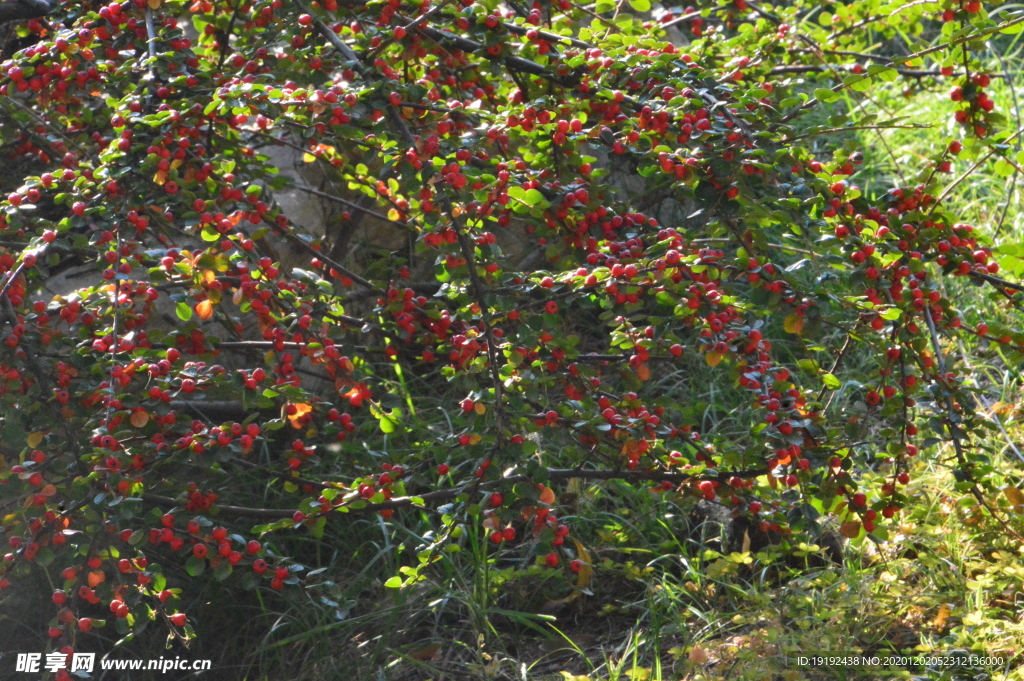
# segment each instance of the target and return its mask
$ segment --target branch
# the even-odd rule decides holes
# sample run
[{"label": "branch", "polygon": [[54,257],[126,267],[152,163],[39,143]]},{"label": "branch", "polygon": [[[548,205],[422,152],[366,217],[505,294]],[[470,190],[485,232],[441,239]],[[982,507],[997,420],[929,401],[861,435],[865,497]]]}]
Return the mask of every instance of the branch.
[{"label": "branch", "polygon": [[[652,471],[607,471],[572,469],[548,469],[548,479],[562,481],[571,479],[594,480],[621,480],[627,482],[670,482],[678,485],[694,480],[710,480],[725,484],[733,477],[744,479],[755,478],[768,473],[766,468],[719,473],[714,475],[701,475]],[[474,487],[488,488],[500,485],[510,485],[534,482],[531,477],[524,475],[515,475],[483,483],[473,483],[468,486],[432,492],[416,496],[398,497],[379,503],[370,503],[358,508],[342,506],[335,509],[343,513],[372,513],[390,509],[420,508],[432,503],[451,501]],[[275,509],[244,507],[217,504],[216,508],[222,515],[270,520],[278,520],[292,518],[297,509]],[[179,500],[161,495],[143,494],[144,500],[170,506],[179,505]]]}]

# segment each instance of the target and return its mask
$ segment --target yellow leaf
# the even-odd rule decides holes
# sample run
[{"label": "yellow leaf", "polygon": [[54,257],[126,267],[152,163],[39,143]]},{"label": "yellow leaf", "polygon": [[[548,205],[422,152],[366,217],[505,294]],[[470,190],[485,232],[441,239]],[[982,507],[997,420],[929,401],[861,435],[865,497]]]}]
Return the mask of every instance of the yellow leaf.
[{"label": "yellow leaf", "polygon": [[542,485],[540,495],[538,501],[543,504],[550,505],[554,503],[556,499],[556,495],[551,488]]},{"label": "yellow leaf", "polygon": [[307,153],[303,153],[302,159],[304,163],[311,163],[316,161],[318,159],[314,155]]},{"label": "yellow leaf", "polygon": [[942,604],[940,607],[938,612],[932,622],[932,625],[936,628],[941,629],[946,627],[946,621],[952,613],[951,610],[947,604]]},{"label": "yellow leaf", "polygon": [[718,365],[722,361],[723,355],[715,352],[708,352],[705,356],[706,362],[709,366],[713,367]]},{"label": "yellow leaf", "polygon": [[168,177],[168,173],[162,170],[157,172],[154,176],[153,180],[156,184],[161,185],[165,184]]},{"label": "yellow leaf", "polygon": [[477,401],[474,406],[474,410],[477,415],[484,415],[487,410],[485,405]]},{"label": "yellow leaf", "polygon": [[43,438],[43,434],[40,432],[35,432],[27,435],[27,443],[28,447],[32,448],[36,448],[41,442]]},{"label": "yellow leaf", "polygon": [[159,9],[162,4],[162,0],[148,0],[148,5],[150,9],[154,10]]},{"label": "yellow leaf", "polygon": [[482,439],[482,435],[475,433],[470,435],[469,441],[471,445],[475,445],[479,443]]},{"label": "yellow leaf", "polygon": [[204,300],[196,304],[195,309],[198,316],[201,320],[209,320],[213,315],[213,303],[209,300]]},{"label": "yellow leaf", "polygon": [[1024,512],[1024,494],[1017,488],[1012,486],[1008,486],[1003,489],[1004,494],[1016,513],[1020,513]]},{"label": "yellow leaf", "polygon": [[593,572],[592,559],[591,555],[587,549],[577,540],[573,539],[581,565],[580,569],[578,573],[577,586],[582,589],[587,588],[591,580]]},{"label": "yellow leaf", "polygon": [[139,411],[132,413],[130,420],[131,424],[137,428],[143,428],[148,422],[150,417],[148,413],[144,411]]},{"label": "yellow leaf", "polygon": [[804,328],[804,318],[794,314],[795,315],[789,315],[784,321],[784,328],[787,333],[799,334]]},{"label": "yellow leaf", "polygon": [[172,169],[176,169],[180,167],[184,162],[182,159],[175,159],[175,160],[171,162],[171,167]]}]

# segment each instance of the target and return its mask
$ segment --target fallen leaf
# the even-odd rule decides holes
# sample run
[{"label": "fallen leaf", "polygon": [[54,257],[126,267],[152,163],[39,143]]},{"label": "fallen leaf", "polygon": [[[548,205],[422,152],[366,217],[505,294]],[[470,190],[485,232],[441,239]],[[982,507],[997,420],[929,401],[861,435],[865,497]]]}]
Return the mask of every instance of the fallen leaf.
[{"label": "fallen leaf", "polygon": [[859,535],[861,527],[860,521],[854,520],[841,523],[840,530],[840,534],[846,538],[853,539]]},{"label": "fallen leaf", "polygon": [[440,659],[440,646],[430,646],[408,654],[410,658],[419,661],[435,661]]},{"label": "fallen leaf", "polygon": [[932,625],[937,629],[941,629],[945,628],[947,619],[953,613],[947,604],[942,604],[940,607],[938,612],[932,621]]}]

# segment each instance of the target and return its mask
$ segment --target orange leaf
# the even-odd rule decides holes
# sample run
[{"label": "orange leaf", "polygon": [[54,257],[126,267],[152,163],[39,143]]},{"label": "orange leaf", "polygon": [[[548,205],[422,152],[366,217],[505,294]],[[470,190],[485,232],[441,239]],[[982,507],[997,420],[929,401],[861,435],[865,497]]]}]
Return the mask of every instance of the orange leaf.
[{"label": "orange leaf", "polygon": [[474,406],[474,412],[478,415],[484,415],[486,412],[486,406],[478,401]]},{"label": "orange leaf", "polygon": [[149,422],[149,414],[144,411],[139,411],[132,413],[130,420],[131,424],[137,428],[142,428]]},{"label": "orange leaf", "polygon": [[201,320],[209,320],[213,315],[213,303],[209,300],[204,300],[196,304],[195,309],[198,316]]},{"label": "orange leaf", "polygon": [[641,363],[636,369],[636,373],[638,378],[642,381],[647,381],[651,379],[652,373],[650,367],[645,363]]},{"label": "orange leaf", "polygon": [[788,333],[799,334],[804,328],[804,318],[799,316],[795,315],[789,315],[784,321],[784,328]]},{"label": "orange leaf", "polygon": [[708,352],[705,356],[706,362],[709,366],[713,367],[718,365],[721,361],[724,355],[714,352]]},{"label": "orange leaf", "polygon": [[46,497],[50,497],[56,494],[56,487],[51,484],[47,484],[39,492],[42,496]]},{"label": "orange leaf", "polygon": [[548,487],[541,485],[541,492],[539,498],[540,503],[549,505],[554,503],[556,499],[556,496],[552,489]]},{"label": "orange leaf", "polygon": [[304,416],[312,411],[312,406],[304,403],[290,405],[295,407],[295,411],[294,414],[288,414],[287,417],[293,427],[299,429],[303,427],[301,422]]},{"label": "orange leaf", "polygon": [[106,579],[105,573],[101,570],[95,570],[88,573],[87,583],[90,588],[94,588],[105,581]]}]

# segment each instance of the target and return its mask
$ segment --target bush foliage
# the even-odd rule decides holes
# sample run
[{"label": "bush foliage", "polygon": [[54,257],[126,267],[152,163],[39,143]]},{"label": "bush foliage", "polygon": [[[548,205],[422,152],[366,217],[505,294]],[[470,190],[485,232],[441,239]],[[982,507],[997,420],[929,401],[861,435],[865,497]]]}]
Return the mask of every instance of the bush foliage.
[{"label": "bush foliage", "polygon": [[[389,524],[416,517],[433,529],[398,553],[386,585],[398,588],[425,580],[442,556],[467,548],[586,575],[591,556],[561,517],[562,498],[580,480],[624,480],[651,490],[717,501],[776,530],[813,531],[822,516],[837,515],[844,536],[881,541],[908,500],[909,462],[949,443],[959,486],[994,513],[995,461],[977,437],[992,425],[979,414],[958,338],[1019,360],[1024,338],[1010,314],[995,322],[960,312],[955,297],[972,284],[1016,310],[1024,287],[998,269],[982,225],[968,225],[946,205],[983,164],[1018,169],[1005,121],[987,92],[995,75],[975,54],[1024,24],[978,2],[721,3],[653,8],[648,0],[577,2],[405,1],[75,2],[17,25],[0,68],[0,231],[2,525],[9,552],[0,565],[0,588],[28,588],[41,573],[56,590],[48,633],[56,650],[105,625],[123,636],[153,622],[185,641],[194,630],[180,597],[205,579],[251,589],[297,589],[319,563],[297,536],[319,536],[373,513]],[[892,118],[872,97],[899,87],[924,88],[955,105],[944,129]],[[933,139],[937,153],[908,161],[886,146],[884,133],[899,128]],[[290,220],[277,199],[297,193],[330,208],[324,225]],[[266,155],[282,148],[294,154],[308,179],[293,183]]]}]

